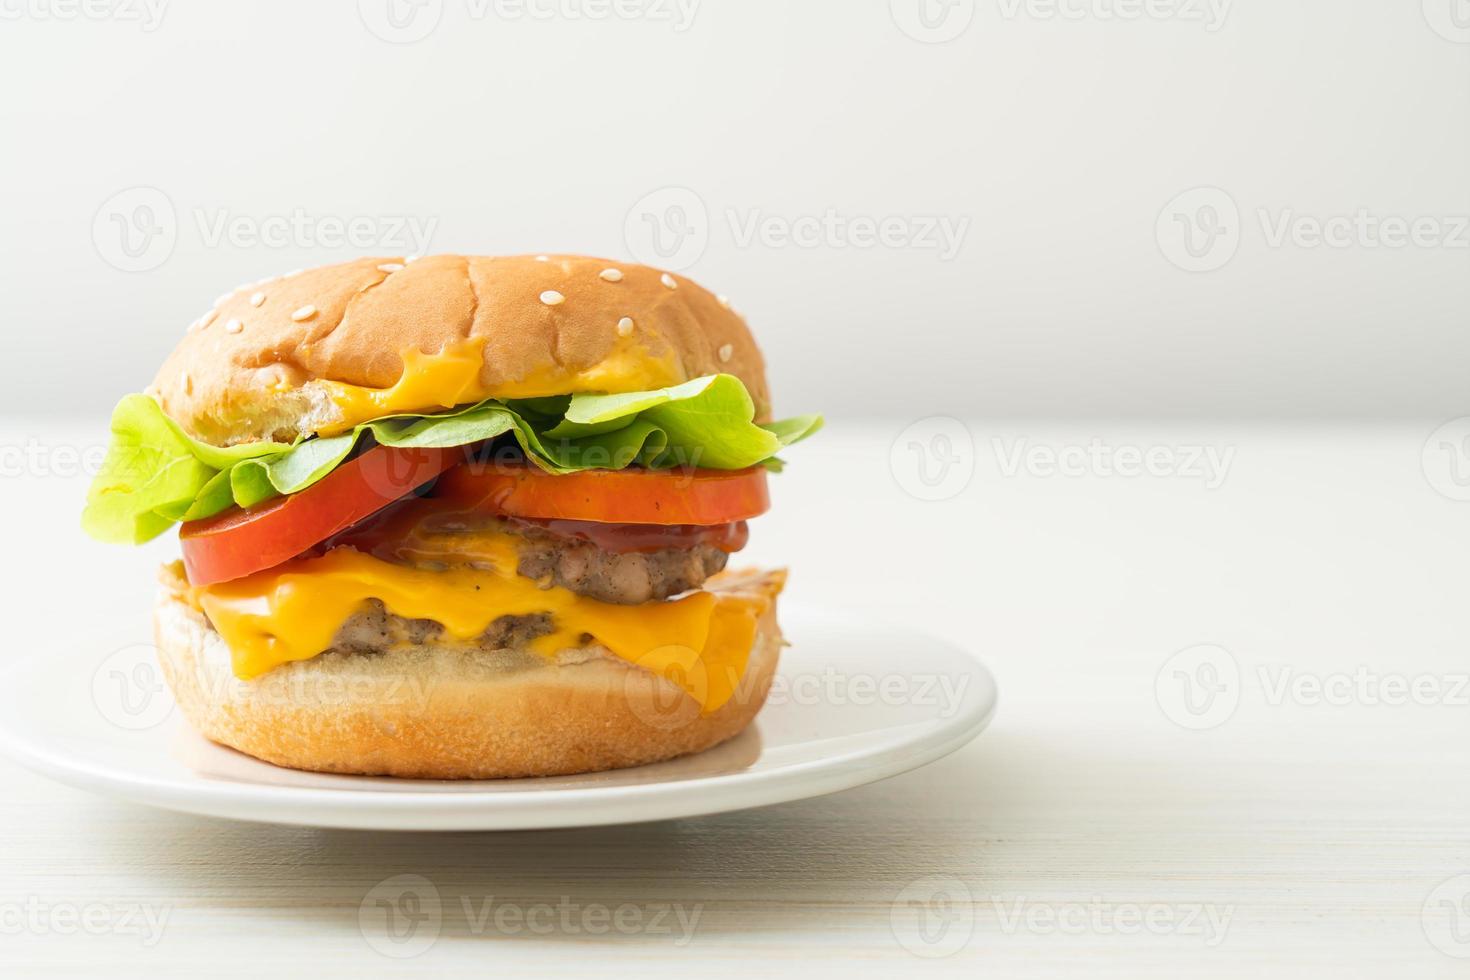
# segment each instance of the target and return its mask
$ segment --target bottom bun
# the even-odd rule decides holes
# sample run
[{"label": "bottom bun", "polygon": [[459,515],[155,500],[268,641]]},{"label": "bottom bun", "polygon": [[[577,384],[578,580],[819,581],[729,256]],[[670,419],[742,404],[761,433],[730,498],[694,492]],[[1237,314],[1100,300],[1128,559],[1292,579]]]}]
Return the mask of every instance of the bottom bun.
[{"label": "bottom bun", "polygon": [[[734,696],[717,710],[703,715],[696,701],[676,685],[595,645],[564,652],[554,660],[526,651],[479,652],[431,645],[398,648],[372,654],[329,652],[309,660],[284,664],[249,682],[234,677],[228,647],[198,611],[165,586],[154,612],[155,637],[162,670],[188,722],[207,738],[273,764],[310,771],[439,779],[476,779],[576,774],[641,765],[705,750],[740,734],[760,709],[769,690],[782,643],[773,600],[758,625],[747,667]],[[708,583],[714,589],[724,577],[735,588],[753,576],[726,573]]]}]

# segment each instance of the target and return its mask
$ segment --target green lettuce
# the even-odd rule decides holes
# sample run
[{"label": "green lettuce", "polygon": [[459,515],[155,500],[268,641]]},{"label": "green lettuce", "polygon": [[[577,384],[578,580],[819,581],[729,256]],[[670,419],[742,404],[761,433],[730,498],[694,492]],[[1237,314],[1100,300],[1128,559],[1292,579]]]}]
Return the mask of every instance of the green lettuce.
[{"label": "green lettuce", "polygon": [[258,442],[221,448],[192,439],[146,395],[128,394],[113,410],[109,451],[90,489],[82,519],[83,530],[101,541],[137,544],[158,536],[176,522],[206,518],[233,506],[246,507],[311,486],[345,460],[366,433],[379,444],[408,448],[453,448],[511,435],[527,458],[548,472],[563,474],[589,469],[619,469],[635,464],[652,468],[687,466],[734,470],[760,464],[779,471],[778,450],[818,431],[822,418],[812,414],[759,425],[754,422],[754,405],[742,383],[731,375],[712,375],[661,390],[607,395],[577,395],[509,401],[492,400],[434,415],[397,415],[369,422],[338,435],[288,443]]}]

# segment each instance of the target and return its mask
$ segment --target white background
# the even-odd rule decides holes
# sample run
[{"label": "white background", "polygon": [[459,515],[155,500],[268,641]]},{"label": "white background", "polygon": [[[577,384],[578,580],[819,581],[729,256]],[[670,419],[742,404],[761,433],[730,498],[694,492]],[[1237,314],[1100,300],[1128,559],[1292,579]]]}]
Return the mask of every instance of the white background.
[{"label": "white background", "polygon": [[[708,214],[685,223],[703,244],[687,272],[733,298],[750,317],[771,358],[780,410],[916,418],[931,414],[1444,417],[1462,412],[1470,235],[1454,218],[1470,214],[1470,42],[1466,0],[1233,0],[873,0],[684,0],[618,0],[645,15],[629,21],[575,0],[391,0],[417,43],[389,43],[388,1],[164,3],[156,23],[139,0],[93,0],[101,16],[76,13],[76,0],[0,0],[0,108],[1,320],[7,333],[0,410],[102,412],[124,391],[140,388],[188,322],[236,283],[357,254],[400,253],[395,217],[432,225],[431,249],[488,253],[565,251],[633,257],[625,226],[644,195],[671,186],[691,189]],[[1166,208],[1182,191],[1216,186],[1237,209],[1201,273],[1180,269],[1184,228]],[[1376,221],[1433,220],[1420,242],[1390,248],[1376,232],[1350,231],[1345,247],[1272,241],[1283,220],[1293,229],[1362,211]],[[900,220],[896,246],[859,247],[847,232],[822,233],[813,247],[745,235],[753,217],[787,229],[830,210],[845,221]],[[214,236],[221,218],[254,234],[299,211],[306,224],[275,244]],[[318,243],[321,229],[366,217],[369,247]],[[926,246],[925,222],[939,217],[964,230],[954,255]],[[119,271],[122,228],[124,221],[146,271]],[[138,186],[163,193],[156,222],[136,213]],[[921,43],[920,2],[949,42]],[[1198,220],[1214,199],[1185,198],[1183,217]],[[664,197],[652,219],[676,224]]]},{"label": "white background", "polygon": [[[1460,977],[1470,961],[1470,810],[1464,618],[1470,503],[1466,233],[1456,219],[1470,213],[1470,5],[1463,0],[1239,0],[1224,8],[1153,1],[1152,14],[1121,20],[1130,0],[1038,5],[934,0],[938,44],[906,0],[703,0],[686,30],[667,20],[542,19],[446,0],[403,22],[427,36],[394,44],[382,3],[170,2],[151,31],[116,4],[63,20],[68,0],[0,0],[0,324],[0,467],[12,559],[0,573],[13,607],[2,668],[32,656],[73,656],[81,678],[121,647],[148,642],[152,566],[177,554],[168,537],[135,551],[84,541],[75,521],[113,399],[142,386],[188,322],[234,284],[352,254],[402,254],[398,217],[433,227],[431,251],[580,251],[633,258],[650,248],[649,226],[693,231],[663,260],[736,299],[768,351],[780,411],[825,410],[832,427],[793,452],[744,558],[793,568],[787,599],[943,635],[977,653],[998,677],[1002,705],[991,730],[946,761],[851,793],[743,813],[588,831],[478,835],[342,833],[200,820],[93,797],[0,763],[0,973],[78,975],[551,973],[582,967],[656,977],[933,972],[957,976]],[[701,909],[696,936],[486,933],[459,910],[497,904]],[[385,959],[360,914],[375,890],[407,873],[429,878],[448,904],[437,940],[412,962]],[[823,232],[814,247],[742,237],[753,215],[777,233],[830,210],[849,222],[898,218],[900,232],[939,217],[967,228],[956,254]],[[1391,248],[1378,224],[1335,247],[1311,243],[1312,223],[1360,213],[1441,237]],[[908,901],[963,887],[941,938],[916,936]],[[1229,665],[1218,717],[1194,714],[1192,680]],[[382,247],[322,244],[320,235],[357,217]],[[123,927],[127,909],[170,916],[156,944]],[[1178,920],[1196,907],[1230,920],[1219,942]],[[1156,908],[1163,924],[1124,934],[1112,916]],[[1428,696],[1388,704],[1382,684],[1424,683]],[[66,934],[66,915],[103,909],[96,929]],[[1104,916],[1060,932],[1048,915]],[[300,214],[279,243],[254,240]]]}]

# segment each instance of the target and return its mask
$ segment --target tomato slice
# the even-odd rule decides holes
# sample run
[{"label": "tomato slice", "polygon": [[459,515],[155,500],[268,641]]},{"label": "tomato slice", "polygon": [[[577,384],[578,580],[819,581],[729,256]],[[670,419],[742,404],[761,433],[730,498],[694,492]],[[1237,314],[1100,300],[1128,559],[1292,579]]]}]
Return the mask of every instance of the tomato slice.
[{"label": "tomato slice", "polygon": [[287,561],[316,544],[358,522],[439,475],[464,457],[462,451],[436,448],[411,449],[377,446],[341,465],[307,489],[245,509],[234,508],[213,517],[183,524],[179,533],[188,580],[196,587],[234,579]]},{"label": "tomato slice", "polygon": [[464,465],[448,471],[436,486],[434,496],[469,508],[522,518],[661,525],[718,525],[741,521],[763,514],[770,506],[765,470],[759,466],[736,471],[708,470],[590,470],[564,475],[549,474],[529,464],[496,462]]}]

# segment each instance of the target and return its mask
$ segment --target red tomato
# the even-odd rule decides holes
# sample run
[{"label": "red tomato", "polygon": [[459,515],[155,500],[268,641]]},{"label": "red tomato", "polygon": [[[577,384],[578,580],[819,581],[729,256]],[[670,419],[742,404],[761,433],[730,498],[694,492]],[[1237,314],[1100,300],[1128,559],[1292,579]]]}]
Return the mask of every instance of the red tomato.
[{"label": "red tomato", "polygon": [[307,489],[245,509],[234,508],[213,517],[183,524],[179,533],[188,580],[194,585],[201,586],[238,578],[289,560],[319,542],[351,526],[432,479],[464,457],[461,451],[449,449],[400,449],[380,445],[343,464]]},{"label": "red tomato", "polygon": [[735,471],[707,470],[590,470],[564,475],[553,475],[527,464],[488,463],[459,466],[447,472],[437,485],[433,496],[467,507],[520,518],[662,525],[719,525],[740,521],[763,514],[770,506],[765,470],[759,466]]}]

